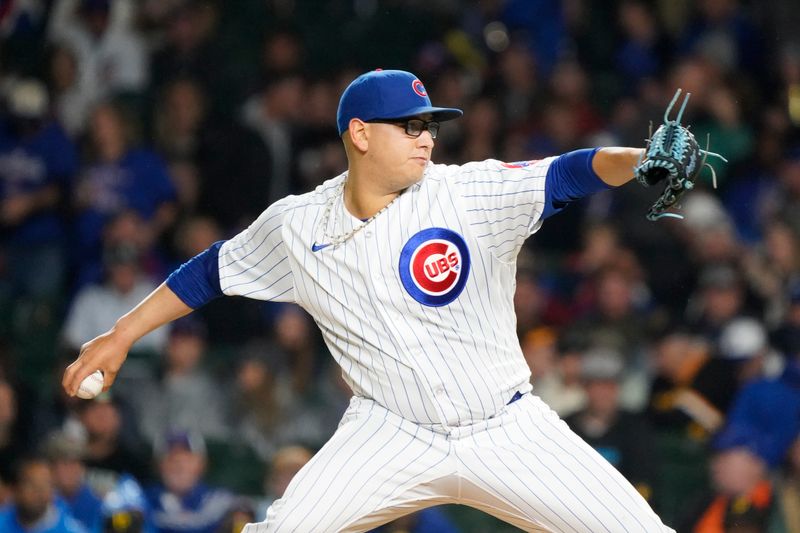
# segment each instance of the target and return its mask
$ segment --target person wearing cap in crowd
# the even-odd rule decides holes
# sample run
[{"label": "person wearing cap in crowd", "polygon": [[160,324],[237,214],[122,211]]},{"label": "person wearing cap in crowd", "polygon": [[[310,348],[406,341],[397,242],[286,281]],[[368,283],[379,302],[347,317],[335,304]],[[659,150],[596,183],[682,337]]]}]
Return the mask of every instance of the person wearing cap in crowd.
[{"label": "person wearing cap in crowd", "polygon": [[787,359],[782,374],[776,378],[761,378],[746,384],[736,395],[726,420],[726,426],[750,428],[760,435],[766,445],[779,456],[770,461],[776,463],[781,461],[785,453],[800,432],[800,352],[796,352]]},{"label": "person wearing cap in crowd", "polygon": [[15,463],[11,481],[13,503],[0,509],[0,531],[4,533],[88,533],[90,532],[71,516],[67,510],[57,504],[53,477],[50,465],[47,459],[41,456],[25,456]]},{"label": "person wearing cap in crowd", "polygon": [[98,531],[101,524],[101,500],[88,484],[86,477],[86,467],[83,461],[86,453],[85,444],[81,439],[56,429],[48,435],[43,445],[42,451],[50,462],[55,488],[58,496],[74,518],[90,531]]},{"label": "person wearing cap in crowd", "polygon": [[690,299],[686,312],[688,323],[694,333],[704,336],[712,342],[716,340],[722,329],[728,322],[744,313],[746,300],[746,288],[741,275],[734,266],[727,264],[711,264],[702,269],[699,277],[696,291]]},{"label": "person wearing cap in crowd", "polygon": [[178,429],[168,431],[156,444],[155,453],[158,463],[160,482],[146,489],[145,493],[149,507],[153,526],[157,533],[214,533],[227,515],[235,500],[233,495],[225,489],[209,486],[204,481],[207,459],[205,443],[203,438],[200,434]]},{"label": "person wearing cap in crowd", "polygon": [[755,379],[765,377],[768,370],[776,367],[780,370],[782,362],[773,357],[768,341],[766,328],[757,320],[750,317],[738,317],[728,322],[722,329],[716,344],[716,356],[730,363],[733,367],[739,387]]},{"label": "person wearing cap in crowd", "polygon": [[77,148],[68,138],[60,125],[50,118],[47,90],[42,82],[35,79],[22,79],[12,83],[5,100],[7,115],[0,117],[0,259],[5,255],[5,264],[8,270],[7,279],[0,278],[0,294],[7,283],[14,297],[26,297],[44,303],[59,296],[65,281],[65,253],[63,247],[65,222],[59,214],[63,199],[68,196],[78,164]]},{"label": "person wearing cap in crowd", "polygon": [[459,165],[436,165],[430,159],[442,123],[463,115],[460,109],[434,107],[422,82],[413,73],[397,70],[374,70],[358,77],[342,92],[336,122],[348,161],[348,170],[308,193],[273,202],[252,225],[231,240],[217,243],[179,268],[163,284],[107,332],[85,344],[62,378],[65,390],[74,396],[82,379],[98,368],[105,372],[106,386],[111,386],[134,340],[223,294],[298,303],[314,318],[355,395],[335,434],[292,480],[284,496],[270,506],[265,522],[247,525],[244,532],[367,530],[426,507],[449,502],[475,506],[523,529],[670,531],[630,483],[567,427],[531,390],[530,371],[520,350],[513,311],[515,259],[526,238],[538,230],[546,219],[579,198],[628,183],[645,150],[617,147],[579,150],[541,160],[506,163],[491,159]]},{"label": "person wearing cap in crowd", "polygon": [[694,506],[688,505],[679,531],[692,531],[698,533],[711,533],[732,531],[746,533],[759,533],[768,531],[772,519],[775,502],[774,488],[769,471],[778,465],[787,449],[774,446],[757,428],[744,425],[733,424],[725,427],[712,441],[713,453],[710,466],[712,489]]},{"label": "person wearing cap in crowd", "polygon": [[648,501],[652,501],[655,476],[659,466],[658,459],[654,454],[654,441],[651,428],[641,415],[622,409],[620,405],[621,384],[624,377],[624,359],[617,351],[603,348],[596,348],[585,351],[581,363],[581,377],[587,398],[586,407],[564,419],[572,429],[622,473]]}]

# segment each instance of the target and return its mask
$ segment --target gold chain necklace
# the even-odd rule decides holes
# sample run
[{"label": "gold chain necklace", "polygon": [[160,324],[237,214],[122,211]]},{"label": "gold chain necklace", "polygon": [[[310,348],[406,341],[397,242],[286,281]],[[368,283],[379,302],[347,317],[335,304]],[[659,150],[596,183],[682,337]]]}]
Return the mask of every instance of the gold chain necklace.
[{"label": "gold chain necklace", "polygon": [[[320,222],[323,226],[322,234],[326,245],[336,246],[343,243],[355,235],[385,211],[400,197],[400,193],[381,209],[364,221],[358,226],[343,234],[335,235],[328,233],[329,220],[330,214],[334,204],[341,198],[344,207],[344,190],[346,179],[342,181],[337,191],[326,203],[326,207]],[[334,230],[339,223],[339,213],[337,209],[333,223]]]}]

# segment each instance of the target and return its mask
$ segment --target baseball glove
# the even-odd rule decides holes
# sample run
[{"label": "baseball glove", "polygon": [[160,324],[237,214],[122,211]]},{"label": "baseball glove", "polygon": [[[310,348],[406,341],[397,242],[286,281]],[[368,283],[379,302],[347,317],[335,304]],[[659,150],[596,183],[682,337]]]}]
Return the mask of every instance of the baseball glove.
[{"label": "baseball glove", "polygon": [[681,93],[678,88],[664,115],[664,123],[653,133],[651,123],[650,134],[643,156],[634,169],[634,175],[638,182],[647,187],[654,185],[662,181],[666,182],[663,192],[649,210],[646,216],[648,220],[654,221],[664,217],[684,218],[679,214],[666,211],[673,207],[686,192],[694,188],[696,180],[704,166],[708,166],[711,170],[714,185],[716,189],[716,177],[713,167],[705,161],[709,155],[728,161],[720,155],[700,148],[693,134],[680,123],[690,95],[687,93],[675,120],[669,120],[669,116]]}]

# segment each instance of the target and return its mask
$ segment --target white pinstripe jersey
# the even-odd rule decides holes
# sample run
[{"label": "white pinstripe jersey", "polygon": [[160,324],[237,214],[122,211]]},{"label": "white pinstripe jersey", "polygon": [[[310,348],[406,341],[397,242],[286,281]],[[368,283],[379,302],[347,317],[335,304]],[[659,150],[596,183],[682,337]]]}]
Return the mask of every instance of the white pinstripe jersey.
[{"label": "white pinstripe jersey", "polygon": [[[283,199],[270,206],[251,226],[222,246],[219,256],[220,285],[225,295],[241,295],[258,299],[298,303],[310,313],[322,331],[326,343],[356,395],[373,399],[404,418],[423,424],[462,425],[489,418],[499,412],[516,391],[528,392],[530,373],[518,343],[513,303],[517,254],[525,239],[541,226],[546,172],[554,157],[539,161],[511,164],[490,160],[455,166],[429,164],[421,181],[405,190],[389,208],[343,243],[311,251],[314,243],[326,244],[322,224],[329,223],[327,235],[341,235],[362,224],[345,209],[340,192],[346,173],[323,183],[315,191]],[[332,202],[327,222],[322,220],[328,202]]]}]

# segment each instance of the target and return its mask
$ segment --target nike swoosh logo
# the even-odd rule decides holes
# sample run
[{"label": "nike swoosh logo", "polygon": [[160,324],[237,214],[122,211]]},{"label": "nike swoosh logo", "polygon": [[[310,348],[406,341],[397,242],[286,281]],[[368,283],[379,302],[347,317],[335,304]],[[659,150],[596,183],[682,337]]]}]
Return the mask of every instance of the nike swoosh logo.
[{"label": "nike swoosh logo", "polygon": [[331,245],[329,244],[331,243],[323,244],[318,244],[314,242],[311,247],[312,252],[316,252],[321,250]]}]

